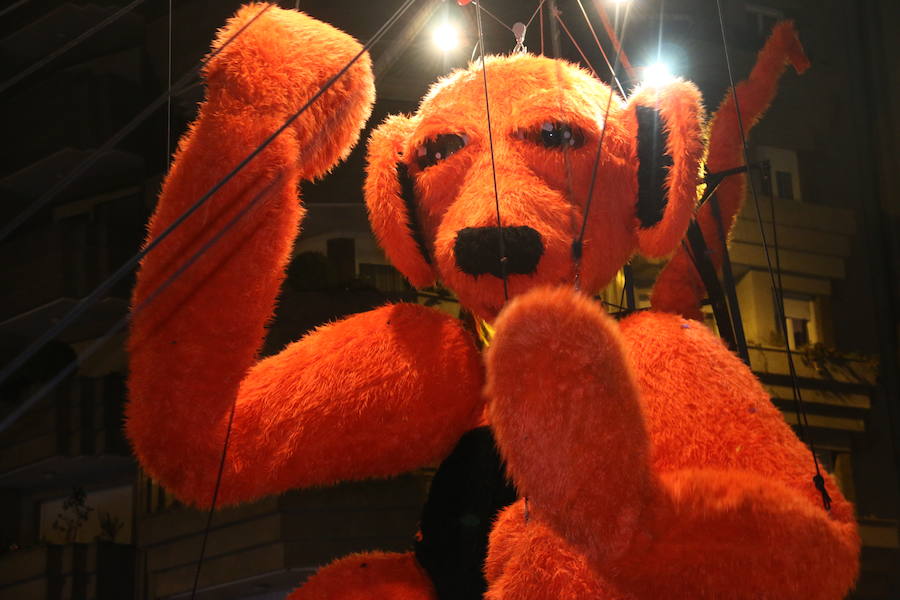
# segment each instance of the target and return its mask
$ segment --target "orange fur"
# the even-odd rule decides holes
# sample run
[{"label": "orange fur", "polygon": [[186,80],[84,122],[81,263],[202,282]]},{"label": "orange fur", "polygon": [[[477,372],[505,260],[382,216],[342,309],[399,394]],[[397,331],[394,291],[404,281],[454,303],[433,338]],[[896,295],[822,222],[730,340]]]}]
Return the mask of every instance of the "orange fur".
[{"label": "orange fur", "polygon": [[380,245],[385,249],[392,262],[409,280],[416,288],[428,287],[434,282],[436,275],[421,253],[411,233],[410,218],[403,200],[400,196],[400,186],[396,174],[396,163],[403,159],[404,147],[415,123],[402,115],[392,115],[373,133],[368,144],[368,176],[365,183],[365,194],[370,222]]},{"label": "orange fur", "polygon": [[[502,281],[463,274],[454,263],[453,246],[459,229],[496,225],[492,171],[496,169],[501,219],[503,226],[529,226],[540,233],[545,247],[538,274],[508,276],[510,297],[542,284],[573,282],[575,275],[571,249],[581,227],[600,133],[605,126],[604,147],[585,237],[581,276],[585,289],[598,289],[607,283],[637,247],[654,256],[670,252],[682,237],[696,196],[696,179],[703,148],[700,134],[703,113],[699,93],[692,84],[679,81],[657,90],[642,90],[626,105],[612,90],[575,65],[528,54],[489,58],[486,63],[493,129],[494,169],[488,147],[483,83],[479,64],[453,73],[435,84],[413,117],[392,116],[372,134],[365,196],[376,235],[397,268],[418,286],[437,276],[456,292],[463,304],[483,318],[493,320],[505,302]],[[634,106],[652,104],[662,112],[669,135],[669,149],[676,163],[669,175],[670,203],[661,224],[641,232],[635,214],[637,178]],[[416,182],[419,221],[436,264],[428,268],[410,237],[405,207],[397,195],[396,162],[408,163]],[[563,153],[517,138],[517,132],[540,126],[548,118],[577,125],[588,137],[583,147]],[[423,171],[412,160],[419,145],[441,133],[466,134],[469,144],[448,159]]]},{"label": "orange fur", "polygon": [[[280,171],[287,174],[279,188],[156,301],[134,319],[131,335],[131,376],[127,428],[136,453],[147,470],[184,500],[206,506],[210,502],[231,402],[238,398],[220,502],[237,502],[292,487],[401,472],[442,457],[480,413],[481,370],[475,346],[455,321],[416,305],[388,307],[321,329],[298,344],[250,369],[263,337],[302,212],[296,201],[296,180],[320,174],[347,152],[369,111],[373,90],[367,56],[338,89],[325,95],[315,111],[304,115],[143,262],[134,298],[137,304],[249,199],[253,187]],[[150,227],[151,238],[271,132],[331,74],[360,49],[357,43],[334,29],[297,13],[272,8],[209,65],[209,94],[196,124],[182,143]],[[331,48],[329,60],[316,74],[294,64],[305,49]],[[262,7],[245,7],[220,34],[220,41],[230,36]],[[265,82],[270,74],[279,85],[278,105]],[[327,138],[313,143],[327,121],[336,121]],[[353,423],[362,421],[371,435],[357,435]],[[354,371],[344,368],[347,358],[358,366]],[[381,430],[368,429],[372,423],[381,423]],[[335,365],[319,359],[331,355]],[[299,469],[301,461],[314,468]]]},{"label": "orange fur", "polygon": [[[826,514],[809,479],[809,456],[747,368],[703,327],[671,315],[643,313],[616,325],[593,302],[569,289],[575,274],[572,247],[583,218],[601,128],[605,128],[604,151],[584,245],[581,287],[592,292],[606,283],[634,251],[663,255],[677,244],[692,213],[703,115],[698,92],[688,82],[639,91],[627,103],[576,66],[542,57],[518,55],[487,60],[500,209],[504,226],[529,226],[542,235],[543,253],[534,274],[509,276],[510,303],[506,306],[499,277],[466,275],[454,263],[454,241],[461,228],[494,226],[496,217],[480,65],[439,80],[413,117],[389,117],[371,138],[365,194],[373,229],[393,262],[417,286],[440,279],[454,290],[466,308],[496,323],[496,336],[484,362],[459,322],[419,305],[390,305],[324,326],[262,362],[255,361],[303,212],[296,199],[297,182],[323,175],[352,147],[374,99],[369,58],[365,58],[143,262],[133,298],[138,304],[277,174],[280,184],[188,272],[132,321],[127,431],[144,468],[188,503],[210,504],[231,405],[235,409],[219,502],[237,502],[296,487],[398,473],[445,457],[463,433],[489,419],[512,478],[532,504],[528,521],[521,501],[502,512],[491,536],[486,571],[490,600],[554,598],[839,598],[855,578],[858,544],[851,506],[828,479],[834,507]],[[181,143],[149,229],[151,239],[279,125],[359,50],[359,44],[341,32],[294,11],[273,7],[207,66],[208,91],[200,115]],[[327,566],[290,597],[297,599],[382,598],[434,599],[434,588],[411,554],[352,555]],[[667,203],[660,223],[642,230],[637,217],[636,106],[659,108],[673,162],[666,179]],[[783,49],[765,52],[748,86],[747,115],[759,115],[774,91],[774,70]],[[519,133],[548,121],[573,125],[584,133],[584,146],[561,151],[544,147]],[[419,146],[441,134],[466,135],[467,145],[448,158],[423,170],[415,161]],[[407,164],[416,190],[415,216],[409,214],[397,177],[397,162]],[[713,125],[713,142],[733,157],[734,128],[720,115]],[[219,35],[218,46],[264,6],[244,7]],[[426,261],[409,228],[418,220],[431,263]]]},{"label": "orange fur", "polygon": [[697,198],[698,170],[704,151],[702,128],[704,113],[701,95],[693,84],[677,80],[659,89],[649,88],[638,88],[628,100],[631,107],[640,105],[654,107],[662,113],[665,128],[668,133],[668,153],[674,158],[674,164],[669,170],[665,184],[668,191],[668,199],[662,220],[657,225],[644,229],[638,229],[638,241],[641,252],[649,257],[658,257],[671,253],[684,236]]},{"label": "orange fur", "polygon": [[[595,303],[567,289],[538,289],[512,302],[497,321],[495,339],[487,357],[489,409],[497,441],[518,490],[528,498],[532,519],[545,523],[583,558],[607,586],[635,597],[841,599],[857,575],[859,543],[852,508],[829,477],[826,486],[836,501],[827,514],[811,479],[812,467],[808,449],[797,439],[750,371],[704,325],[661,313],[638,313],[616,326]],[[492,549],[489,572],[501,587],[523,585],[517,565],[548,561],[546,548],[515,529],[531,527],[522,520],[501,519],[493,540],[508,547]]]},{"label": "orange fur", "polygon": [[[770,37],[760,52],[750,77],[736,86],[744,131],[746,135],[762,117],[775,95],[777,83],[789,63],[797,73],[802,73],[810,66],[792,23],[787,20],[776,25]],[[680,314],[688,318],[701,319],[700,303],[706,294],[704,285],[685,249],[680,247],[658,278],[652,293],[651,302],[654,309]],[[721,222],[717,224],[710,202],[699,209],[697,217],[715,268],[720,269],[723,261],[721,230],[727,234],[733,226],[746,194],[746,175],[732,175],[724,180],[717,191]],[[745,164],[733,94],[728,93],[711,121],[707,171],[711,173],[727,170]]]},{"label": "orange fur", "polygon": [[302,586],[289,596],[287,600],[437,600],[433,587],[427,575],[418,565],[412,553],[387,553],[374,552],[352,555],[342,558],[321,569]]}]

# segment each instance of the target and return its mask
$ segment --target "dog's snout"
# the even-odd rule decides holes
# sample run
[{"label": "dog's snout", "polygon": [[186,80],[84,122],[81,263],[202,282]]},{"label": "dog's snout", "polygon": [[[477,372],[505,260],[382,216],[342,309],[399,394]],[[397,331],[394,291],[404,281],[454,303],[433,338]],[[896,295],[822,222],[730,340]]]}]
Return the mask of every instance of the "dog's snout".
[{"label": "dog's snout", "polygon": [[506,256],[505,262],[501,257],[501,230],[497,227],[486,227],[464,228],[458,232],[454,246],[455,263],[463,272],[475,276],[490,274],[500,278],[505,275],[520,274],[531,274],[535,272],[544,250],[542,239],[538,231],[526,226],[502,227],[502,241]]}]

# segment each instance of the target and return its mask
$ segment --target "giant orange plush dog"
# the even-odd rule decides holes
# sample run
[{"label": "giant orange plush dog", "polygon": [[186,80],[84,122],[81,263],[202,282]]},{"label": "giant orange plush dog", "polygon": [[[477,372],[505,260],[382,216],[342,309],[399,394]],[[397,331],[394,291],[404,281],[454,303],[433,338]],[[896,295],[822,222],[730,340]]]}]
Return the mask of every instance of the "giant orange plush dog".
[{"label": "giant orange plush dog", "polygon": [[[414,115],[390,117],[371,136],[365,194],[373,230],[393,263],[417,287],[440,279],[477,317],[493,324],[496,336],[483,355],[461,322],[421,305],[390,305],[322,327],[268,359],[256,359],[303,213],[297,201],[297,182],[323,176],[353,145],[374,101],[369,58],[363,57],[304,114],[145,260],[133,298],[139,303],[268,185],[268,195],[133,322],[127,430],[146,471],[188,503],[210,505],[226,431],[231,431],[218,502],[236,503],[298,487],[395,474],[445,460],[435,481],[417,553],[353,555],[324,568],[291,597],[296,599],[451,598],[532,599],[719,598],[838,599],[855,579],[859,544],[851,506],[828,478],[833,507],[826,512],[811,479],[812,459],[746,366],[701,324],[667,312],[640,312],[616,324],[594,301],[572,289],[577,267],[572,245],[583,221],[594,158],[602,135],[604,147],[580,261],[580,289],[599,290],[635,252],[661,257],[676,248],[694,211],[704,143],[704,113],[698,91],[686,81],[637,90],[625,101],[578,67],[538,55],[489,58],[486,65],[492,114],[493,158],[489,146],[481,66],[474,65],[438,81]],[[271,7],[207,65],[208,94],[195,124],[182,140],[148,233],[153,238],[281,124],[360,49],[350,37],[301,13]],[[802,70],[806,61],[789,23],[775,29],[748,81],[737,88],[748,127],[766,107],[787,61]],[[712,171],[741,165],[736,118],[729,99],[711,122],[708,165]],[[699,297],[691,275],[677,257],[655,299],[660,307],[691,314]],[[241,10],[219,35],[218,47],[265,7],[256,3]],[[743,193],[739,181],[719,190],[729,224]],[[493,453],[492,433],[520,500],[509,492]],[[482,492],[479,512],[462,515],[457,499]],[[494,169],[505,254],[501,260],[493,175]]]}]

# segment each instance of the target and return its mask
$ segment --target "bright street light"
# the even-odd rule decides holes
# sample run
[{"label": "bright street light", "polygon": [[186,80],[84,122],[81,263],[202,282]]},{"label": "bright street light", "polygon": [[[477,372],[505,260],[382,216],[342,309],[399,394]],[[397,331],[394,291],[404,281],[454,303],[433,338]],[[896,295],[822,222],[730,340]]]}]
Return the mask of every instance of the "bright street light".
[{"label": "bright street light", "polygon": [[674,78],[669,68],[665,63],[658,62],[643,68],[643,73],[642,82],[646,85],[653,87],[658,87],[665,84]]},{"label": "bright street light", "polygon": [[449,23],[443,23],[434,29],[432,35],[433,42],[438,48],[444,52],[448,52],[457,48],[460,43],[460,38],[458,29],[453,25]]}]

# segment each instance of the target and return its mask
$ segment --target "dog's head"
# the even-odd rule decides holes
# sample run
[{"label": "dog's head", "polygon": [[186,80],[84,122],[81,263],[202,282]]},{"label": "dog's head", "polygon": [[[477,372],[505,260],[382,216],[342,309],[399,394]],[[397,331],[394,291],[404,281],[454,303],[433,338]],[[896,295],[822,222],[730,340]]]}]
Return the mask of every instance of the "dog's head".
[{"label": "dog's head", "polygon": [[650,257],[669,254],[681,240],[695,205],[699,168],[704,149],[702,135],[703,111],[699,92],[692,84],[677,80],[657,89],[639,89],[625,102],[605,85],[571,63],[524,54],[487,59],[491,137],[488,133],[483,74],[479,64],[456,72],[436,83],[413,116],[392,115],[373,132],[368,149],[368,167],[365,195],[373,230],[393,264],[418,288],[440,280],[457,294],[462,304],[480,317],[492,321],[505,302],[502,274],[506,274],[510,298],[540,284],[573,283],[577,253],[573,248],[582,228],[600,138],[604,146],[593,189],[579,269],[582,288],[592,293],[606,284],[636,250]]}]

